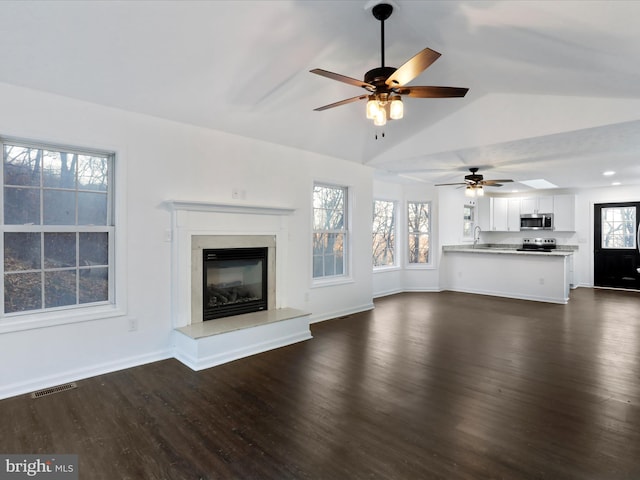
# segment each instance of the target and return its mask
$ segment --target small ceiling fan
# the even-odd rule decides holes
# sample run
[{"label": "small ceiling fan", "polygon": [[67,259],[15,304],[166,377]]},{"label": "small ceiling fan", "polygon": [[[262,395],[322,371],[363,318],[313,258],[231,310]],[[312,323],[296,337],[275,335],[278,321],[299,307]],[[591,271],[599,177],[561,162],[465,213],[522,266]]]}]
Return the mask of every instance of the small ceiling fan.
[{"label": "small ceiling fan", "polygon": [[477,174],[479,167],[473,167],[468,169],[471,173],[464,176],[464,182],[437,184],[434,186],[445,186],[456,185],[465,186],[466,188],[465,194],[468,196],[482,196],[484,193],[483,187],[501,187],[503,183],[514,182],[510,179],[485,180],[482,174]]},{"label": "small ceiling fan", "polygon": [[365,73],[363,81],[321,69],[314,69],[309,72],[365,89],[368,93],[316,108],[314,111],[321,111],[358,101],[368,99],[366,111],[368,119],[373,119],[376,126],[386,125],[387,118],[394,119],[399,119],[403,117],[403,110],[402,95],[417,98],[434,98],[463,97],[467,94],[468,88],[436,86],[405,86],[439,58],[441,54],[429,48],[424,49],[398,68],[385,66],[384,35],[384,21],[389,18],[393,10],[391,5],[383,3],[373,6],[372,15],[381,22],[381,66]]}]

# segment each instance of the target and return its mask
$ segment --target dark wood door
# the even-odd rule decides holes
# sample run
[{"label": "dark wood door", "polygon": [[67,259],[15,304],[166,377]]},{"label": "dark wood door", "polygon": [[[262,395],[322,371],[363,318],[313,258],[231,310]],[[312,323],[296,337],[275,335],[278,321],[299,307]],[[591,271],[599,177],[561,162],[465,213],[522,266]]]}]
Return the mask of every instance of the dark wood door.
[{"label": "dark wood door", "polygon": [[621,202],[615,203],[594,204],[594,286],[640,290],[640,252],[638,248],[638,223],[640,219],[640,202]]}]

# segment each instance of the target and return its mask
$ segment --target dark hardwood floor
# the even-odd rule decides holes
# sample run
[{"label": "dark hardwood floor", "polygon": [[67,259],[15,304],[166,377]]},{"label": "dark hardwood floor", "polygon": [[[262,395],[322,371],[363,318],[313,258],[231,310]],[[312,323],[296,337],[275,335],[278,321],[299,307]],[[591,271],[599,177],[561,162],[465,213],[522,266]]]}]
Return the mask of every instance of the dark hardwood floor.
[{"label": "dark hardwood floor", "polygon": [[375,310],[313,325],[313,340],[195,373],[174,359],[80,381],[76,389],[36,399],[23,396],[0,401],[0,453],[78,453],[81,480],[148,479],[565,479],[595,480],[640,479],[640,293],[585,289],[574,290],[567,306],[446,292],[401,294],[377,300]]}]

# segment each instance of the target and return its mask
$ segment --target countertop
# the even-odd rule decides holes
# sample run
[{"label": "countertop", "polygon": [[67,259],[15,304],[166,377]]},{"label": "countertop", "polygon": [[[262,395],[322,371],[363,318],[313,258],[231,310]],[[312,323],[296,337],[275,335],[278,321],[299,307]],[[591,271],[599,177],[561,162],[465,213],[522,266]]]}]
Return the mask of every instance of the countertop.
[{"label": "countertop", "polygon": [[517,249],[522,247],[520,245],[482,244],[474,245],[467,244],[463,245],[453,245],[443,246],[443,252],[453,252],[495,254],[524,255],[551,256],[565,256],[572,255],[577,248],[574,246],[559,246],[555,249],[549,252],[533,251],[518,251]]}]

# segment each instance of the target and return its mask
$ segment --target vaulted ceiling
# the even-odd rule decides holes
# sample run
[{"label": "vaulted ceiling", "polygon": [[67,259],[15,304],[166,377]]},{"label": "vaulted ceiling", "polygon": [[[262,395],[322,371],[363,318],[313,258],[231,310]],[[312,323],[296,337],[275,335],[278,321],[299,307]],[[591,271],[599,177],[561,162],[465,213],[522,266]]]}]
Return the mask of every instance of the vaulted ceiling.
[{"label": "vaulted ceiling", "polygon": [[[363,101],[316,113],[314,108],[366,92],[362,89],[308,73],[314,67],[357,78],[380,64],[380,26],[370,9],[380,1],[41,1],[3,1],[1,6],[3,26],[0,30],[0,81],[324,154],[375,167],[380,178],[433,184],[461,180],[468,167],[479,166],[485,178],[546,179],[561,188],[606,186],[617,180],[623,184],[640,184],[640,28],[640,1],[386,1],[395,7],[391,18],[385,22],[386,64],[397,67],[427,46],[443,54],[436,62],[410,84],[469,87],[465,98],[405,100],[405,117],[378,129],[365,119]],[[615,170],[614,177],[602,177],[603,170]]]}]

